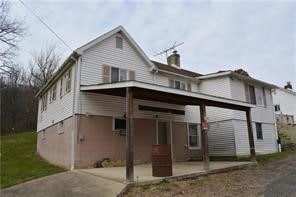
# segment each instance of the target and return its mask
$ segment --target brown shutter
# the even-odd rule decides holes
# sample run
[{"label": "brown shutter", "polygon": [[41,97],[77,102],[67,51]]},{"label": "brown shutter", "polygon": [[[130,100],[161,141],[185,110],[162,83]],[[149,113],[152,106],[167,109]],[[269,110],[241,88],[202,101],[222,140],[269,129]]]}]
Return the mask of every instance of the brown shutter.
[{"label": "brown shutter", "polygon": [[191,85],[192,84],[188,82],[187,85],[187,89],[188,91],[192,91]]},{"label": "brown shutter", "polygon": [[102,72],[103,76],[103,83],[110,83],[110,66],[108,65],[103,65],[103,74]]},{"label": "brown shutter", "polygon": [[174,87],[174,80],[170,79],[169,80],[169,87],[175,88]]},{"label": "brown shutter", "polygon": [[267,107],[267,102],[266,97],[265,88],[264,87],[262,88],[263,94],[263,99],[264,107]]},{"label": "brown shutter", "polygon": [[248,84],[245,84],[245,90],[246,102],[250,103],[250,99],[249,86]]},{"label": "brown shutter", "polygon": [[129,74],[129,80],[135,80],[135,71],[131,71],[130,69]]}]

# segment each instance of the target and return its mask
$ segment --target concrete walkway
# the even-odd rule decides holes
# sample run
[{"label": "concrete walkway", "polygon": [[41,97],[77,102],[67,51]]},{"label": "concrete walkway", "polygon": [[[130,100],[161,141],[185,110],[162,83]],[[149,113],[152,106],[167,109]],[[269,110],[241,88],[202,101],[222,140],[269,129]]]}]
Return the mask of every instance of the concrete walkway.
[{"label": "concrete walkway", "polygon": [[77,171],[69,171],[67,172],[61,173],[37,179],[21,184],[5,189],[1,190],[1,197],[70,197],[94,197],[92,196],[101,197],[114,197],[124,189],[126,185],[125,184],[98,177]]},{"label": "concrete walkway", "polygon": [[[210,170],[206,171],[203,168],[203,162],[179,162],[173,163],[173,177],[164,177],[167,178],[175,179],[174,178],[182,179],[182,178],[198,176],[210,173],[213,173],[228,170],[234,168],[239,168],[243,166],[254,165],[250,162],[238,162],[216,161],[210,161]],[[78,171],[99,177],[122,183],[125,183],[125,167],[111,167],[109,168],[104,168],[82,169]],[[161,177],[152,177],[152,168],[151,164],[142,164],[134,166],[134,172],[135,182],[138,183],[146,184],[158,182],[165,178]]]}]

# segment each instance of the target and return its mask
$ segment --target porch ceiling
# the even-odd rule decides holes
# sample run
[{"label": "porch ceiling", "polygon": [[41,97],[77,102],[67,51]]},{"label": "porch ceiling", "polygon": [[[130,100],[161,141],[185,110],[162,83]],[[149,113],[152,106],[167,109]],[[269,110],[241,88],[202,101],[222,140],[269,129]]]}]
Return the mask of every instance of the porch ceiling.
[{"label": "porch ceiling", "polygon": [[103,94],[125,97],[126,93],[126,88],[132,88],[133,92],[134,98],[139,99],[153,101],[175,104],[182,105],[199,105],[204,104],[207,106],[212,106],[231,109],[238,110],[246,111],[250,108],[254,107],[254,105],[245,102],[219,97],[214,96],[200,93],[186,91],[158,85],[154,84],[146,83],[135,81],[126,81],[122,82],[104,84],[100,84],[83,86],[79,87],[81,91],[98,93]]}]

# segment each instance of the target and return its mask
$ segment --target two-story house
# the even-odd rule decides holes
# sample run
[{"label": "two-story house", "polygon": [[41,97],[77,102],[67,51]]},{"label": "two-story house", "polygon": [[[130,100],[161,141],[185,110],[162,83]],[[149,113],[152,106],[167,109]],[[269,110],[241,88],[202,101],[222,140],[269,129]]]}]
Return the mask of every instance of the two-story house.
[{"label": "two-story house", "polygon": [[116,160],[127,160],[127,166],[134,160],[145,162],[151,162],[151,145],[156,144],[171,144],[172,157],[173,161],[184,161],[192,159],[208,158],[208,154],[215,156],[237,156],[250,155],[254,158],[255,152],[262,153],[277,152],[276,142],[277,138],[271,92],[272,85],[232,71],[221,72],[205,75],[182,69],[180,62],[180,55],[175,52],[168,57],[168,64],[151,61],[121,25],[74,51],[55,74],[37,94],[39,101],[37,130],[38,138],[37,149],[39,154],[49,162],[69,168],[91,167],[98,160],[105,158]]}]

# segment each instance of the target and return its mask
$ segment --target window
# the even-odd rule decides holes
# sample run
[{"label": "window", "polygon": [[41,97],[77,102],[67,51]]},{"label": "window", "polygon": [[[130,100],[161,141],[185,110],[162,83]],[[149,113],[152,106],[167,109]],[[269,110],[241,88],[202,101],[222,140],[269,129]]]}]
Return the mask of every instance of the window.
[{"label": "window", "polygon": [[280,105],[278,104],[274,106],[275,108],[276,113],[278,111],[280,111]]},{"label": "window", "polygon": [[256,127],[256,129],[257,139],[263,140],[261,139],[263,139],[262,124],[260,123],[255,123]]},{"label": "window", "polygon": [[66,76],[66,92],[70,92],[71,90],[71,70],[72,69],[68,70],[65,76]]},{"label": "window", "polygon": [[198,124],[194,124],[190,123],[188,125],[188,142],[189,140],[188,144],[190,148],[199,148],[200,146],[199,133],[199,129]]},{"label": "window", "polygon": [[123,41],[122,37],[116,36],[116,48],[121,49],[123,49]]},{"label": "window", "polygon": [[42,96],[41,101],[41,112],[45,111],[47,108],[47,93],[46,93]]},{"label": "window", "polygon": [[62,121],[60,121],[58,125],[58,134],[60,134],[64,133],[64,122]]},{"label": "window", "polygon": [[61,77],[60,84],[60,98],[62,98],[63,94],[63,77]]},{"label": "window", "polygon": [[255,88],[255,93],[256,101],[257,105],[263,105],[263,93],[262,88],[256,87]]},{"label": "window", "polygon": [[113,130],[115,131],[126,130],[126,119],[118,118],[114,118],[114,119],[113,123],[114,121]]},{"label": "window", "polygon": [[182,82],[175,80],[174,85],[175,88],[178,89],[185,90],[186,88],[186,86],[184,82]]},{"label": "window", "polygon": [[50,103],[56,100],[57,87],[56,83],[51,89],[50,92]]},{"label": "window", "polygon": [[249,86],[250,100],[251,104],[259,105],[263,105],[263,92],[262,88],[257,87],[250,85]]},{"label": "window", "polygon": [[127,70],[123,69],[115,68],[117,67],[111,67],[111,82],[113,82],[126,81],[127,79]]},{"label": "window", "polygon": [[255,90],[254,86],[249,85],[251,86],[249,86],[250,98],[251,104],[256,104],[256,101]]}]

